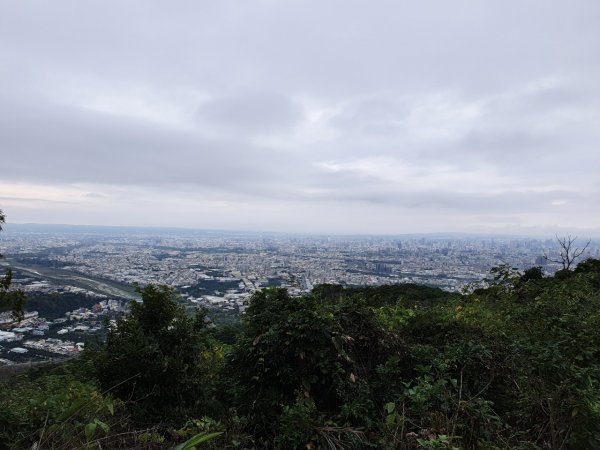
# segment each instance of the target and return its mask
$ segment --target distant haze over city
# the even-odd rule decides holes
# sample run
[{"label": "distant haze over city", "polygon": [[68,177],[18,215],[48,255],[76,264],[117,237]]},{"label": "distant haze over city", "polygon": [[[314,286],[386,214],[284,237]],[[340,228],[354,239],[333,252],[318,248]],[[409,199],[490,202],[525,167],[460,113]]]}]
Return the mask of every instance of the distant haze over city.
[{"label": "distant haze over city", "polygon": [[128,1],[41,1],[19,2],[0,0],[0,205],[9,224],[30,223],[134,226],[337,234],[389,234],[451,232],[548,236],[572,234],[584,239],[600,236],[600,4],[597,0],[393,1],[180,2]]}]

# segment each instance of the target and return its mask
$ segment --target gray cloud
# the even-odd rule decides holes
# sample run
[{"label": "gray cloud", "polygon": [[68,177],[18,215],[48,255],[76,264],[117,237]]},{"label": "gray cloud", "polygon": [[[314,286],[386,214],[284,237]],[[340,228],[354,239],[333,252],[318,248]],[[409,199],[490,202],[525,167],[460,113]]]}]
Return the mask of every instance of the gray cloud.
[{"label": "gray cloud", "polygon": [[[233,190],[251,187],[252,180],[284,177],[277,172],[293,162],[277,152],[254,147],[250,144],[228,139],[208,139],[191,131],[182,132],[137,120],[117,117],[55,105],[51,108],[24,107],[15,105],[0,112],[0,119],[5,127],[2,133],[3,147],[10,156],[3,164],[2,179],[60,183],[135,184],[148,185],[191,184],[215,186]],[[266,159],[271,165],[262,164]]]},{"label": "gray cloud", "polygon": [[284,96],[268,92],[250,92],[237,96],[224,97],[210,100],[204,103],[198,108],[197,115],[198,119],[209,127],[222,127],[227,131],[235,134],[242,133],[261,134],[285,131],[299,122],[302,118],[302,108]]},{"label": "gray cloud", "polygon": [[[182,2],[172,5],[136,0],[125,2],[0,2],[0,93],[0,194],[15,221],[97,221],[95,210],[104,208],[129,224],[139,219],[149,197],[174,215],[148,225],[203,225],[210,215],[214,226],[296,229],[317,225],[326,231],[383,232],[420,230],[432,223],[460,230],[465,217],[492,217],[499,225],[545,229],[549,226],[599,227],[600,211],[598,180],[600,129],[600,4],[594,0],[558,1],[444,1],[401,2],[382,0],[371,4],[350,0],[239,3],[227,0],[215,3]],[[352,214],[363,215],[366,209],[373,221],[357,220],[352,230]],[[250,211],[261,215],[261,219],[249,219]]]}]

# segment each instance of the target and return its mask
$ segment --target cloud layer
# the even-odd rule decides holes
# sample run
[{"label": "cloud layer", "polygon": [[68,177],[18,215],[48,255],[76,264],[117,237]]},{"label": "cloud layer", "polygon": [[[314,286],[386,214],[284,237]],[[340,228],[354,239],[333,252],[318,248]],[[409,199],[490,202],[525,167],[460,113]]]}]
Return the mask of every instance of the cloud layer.
[{"label": "cloud layer", "polygon": [[179,2],[16,2],[0,1],[0,153],[0,205],[12,221],[176,226],[348,233],[397,233],[421,231],[544,232],[564,229],[600,232],[600,5],[595,1],[472,1],[373,2],[343,1]]}]

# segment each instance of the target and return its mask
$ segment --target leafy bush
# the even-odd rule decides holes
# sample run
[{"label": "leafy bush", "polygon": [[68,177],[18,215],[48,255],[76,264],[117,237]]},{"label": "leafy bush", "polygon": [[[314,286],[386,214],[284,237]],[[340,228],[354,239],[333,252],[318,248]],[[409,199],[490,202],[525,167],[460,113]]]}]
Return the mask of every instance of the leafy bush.
[{"label": "leafy bush", "polygon": [[0,387],[0,448],[25,448],[34,443],[40,448],[72,448],[108,434],[113,423],[115,411],[119,409],[121,404],[102,392],[93,382],[76,380],[73,374],[63,374],[49,373],[32,379],[24,376],[14,379]]},{"label": "leafy bush", "polygon": [[196,417],[208,413],[212,405],[214,381],[219,365],[219,353],[207,333],[204,312],[200,312],[191,318],[177,301],[173,292],[167,287],[150,285],[142,290],[142,303],[132,302],[130,316],[120,319],[108,333],[106,343],[92,353],[97,376],[104,389],[109,389],[119,398],[129,402],[134,418],[139,425],[163,422],[178,424],[185,421],[187,417]]}]

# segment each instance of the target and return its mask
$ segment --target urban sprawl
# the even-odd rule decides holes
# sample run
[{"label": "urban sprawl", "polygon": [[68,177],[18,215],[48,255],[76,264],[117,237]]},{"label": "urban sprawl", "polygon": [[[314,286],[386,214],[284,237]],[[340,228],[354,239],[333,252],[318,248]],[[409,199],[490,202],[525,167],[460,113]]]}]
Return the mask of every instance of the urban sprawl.
[{"label": "urban sprawl", "polygon": [[[17,229],[3,234],[2,252],[8,257],[0,262],[0,269],[10,268],[14,271],[13,288],[23,290],[28,296],[47,302],[60,302],[60,298],[82,299],[83,306],[61,312],[59,317],[49,318],[28,308],[23,321],[14,321],[9,312],[0,313],[0,366],[27,361],[41,361],[74,355],[84,348],[86,340],[100,332],[104,326],[128,311],[128,302],[138,300],[134,287],[151,283],[166,284],[174,289],[188,308],[206,307],[212,315],[240,316],[243,312],[252,293],[258,289],[271,286],[286,287],[293,296],[310,291],[314,285],[324,283],[360,286],[405,283],[425,284],[457,292],[469,283],[484,279],[492,267],[504,264],[520,269],[541,265],[546,273],[552,273],[561,267],[549,261],[559,251],[556,239],[463,236],[459,235],[378,237],[309,236],[177,231],[152,232],[147,230],[60,231],[44,232]],[[586,257],[600,257],[600,245],[593,241],[586,250]]]}]

